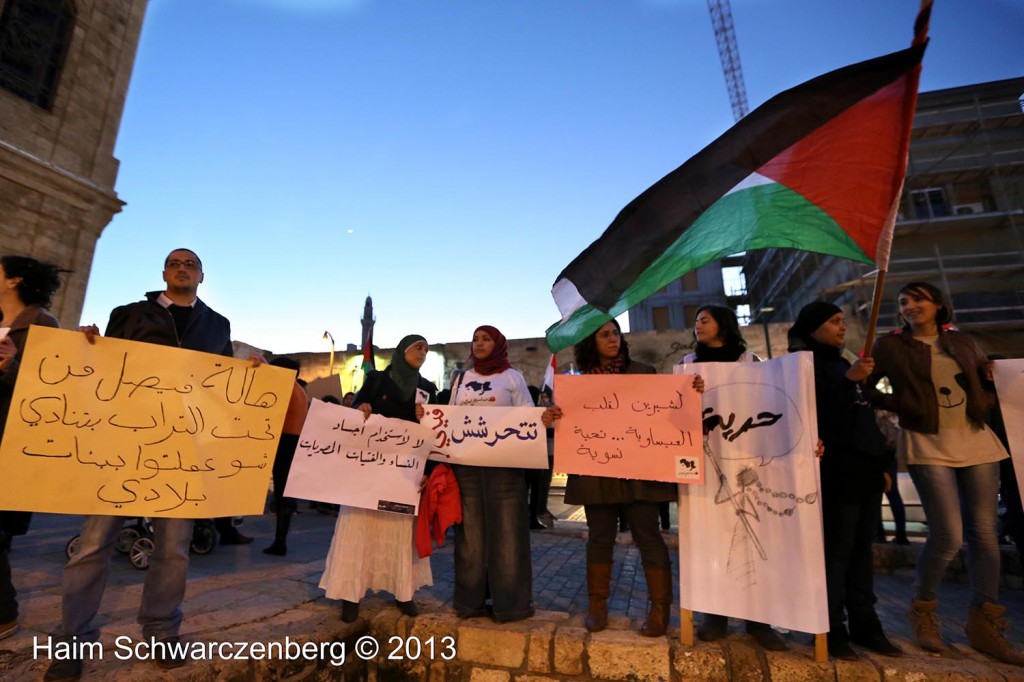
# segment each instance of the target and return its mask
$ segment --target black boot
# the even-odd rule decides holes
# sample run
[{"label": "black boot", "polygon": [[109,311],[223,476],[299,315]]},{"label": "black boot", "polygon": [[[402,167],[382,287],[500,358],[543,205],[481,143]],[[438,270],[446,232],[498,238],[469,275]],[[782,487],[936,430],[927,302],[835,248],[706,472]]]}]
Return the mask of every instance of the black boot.
[{"label": "black boot", "polygon": [[850,661],[858,660],[859,657],[852,647],[849,638],[845,625],[841,624],[833,625],[827,635],[827,644],[829,655],[838,659]]},{"label": "black boot", "polygon": [[753,638],[766,650],[771,651],[784,651],[788,650],[788,646],[779,633],[774,630],[767,624],[754,621],[746,621],[746,631]]},{"label": "black boot", "polygon": [[341,618],[344,623],[353,623],[359,618],[359,603],[343,600],[342,605],[342,611]]},{"label": "black boot", "polygon": [[697,632],[697,636],[701,641],[710,642],[716,641],[726,636],[728,631],[728,617],[716,614],[705,614],[701,624]]},{"label": "black boot", "polygon": [[404,615],[414,617],[419,614],[418,608],[413,600],[405,601],[400,601],[396,599],[395,603],[399,611]]},{"label": "black boot", "polygon": [[276,556],[285,556],[287,553],[286,539],[290,524],[292,514],[291,510],[285,509],[279,509],[276,518],[276,523],[275,540],[270,546],[263,550],[263,553]]},{"label": "black boot", "polygon": [[890,657],[900,657],[904,653],[890,641],[885,634],[877,614],[873,611],[849,616],[849,641],[866,648],[878,654]]}]

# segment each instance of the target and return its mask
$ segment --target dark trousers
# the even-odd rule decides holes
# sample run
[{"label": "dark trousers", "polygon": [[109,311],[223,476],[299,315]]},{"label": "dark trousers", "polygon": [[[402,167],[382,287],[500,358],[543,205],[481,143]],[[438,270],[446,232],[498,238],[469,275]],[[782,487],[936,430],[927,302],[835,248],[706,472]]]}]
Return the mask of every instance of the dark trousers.
[{"label": "dark trousers", "polygon": [[[894,457],[886,471],[889,475],[892,482],[891,488],[885,495],[889,502],[890,510],[893,517],[896,538],[906,538],[906,515],[905,506],[898,485],[898,466]],[[877,528],[877,535],[884,541],[885,535],[880,513]]]},{"label": "dark trousers", "polygon": [[625,504],[588,504],[584,505],[589,530],[587,544],[587,564],[612,564],[620,510],[624,513],[627,524],[632,534],[634,543],[641,555],[642,566],[646,569],[671,569],[669,554],[659,528],[659,503],[653,502],[637,501]]},{"label": "dark trousers", "polygon": [[10,537],[6,532],[0,530],[0,624],[16,620],[18,615],[18,604],[16,598],[16,591],[13,584],[9,559]]},{"label": "dark trousers", "polygon": [[491,597],[494,619],[500,621],[518,620],[533,615],[532,590],[532,575],[525,476],[522,469],[453,465],[453,469],[459,486],[462,504],[463,522],[455,526],[454,557],[455,584],[453,606],[462,617],[483,615],[487,596]]},{"label": "dark trousers", "polygon": [[299,438],[299,434],[282,434],[280,440],[274,462],[272,473],[274,487],[273,496],[276,514],[281,515],[282,513],[291,514],[297,509],[297,500],[284,496],[289,471],[292,463]]},{"label": "dark trousers", "polygon": [[880,512],[881,495],[880,491],[852,500],[835,499],[835,495],[822,497],[826,582],[830,627],[835,628],[844,622],[844,611],[849,617],[851,628],[870,627],[877,621],[874,608],[876,599],[873,588],[873,541]]}]

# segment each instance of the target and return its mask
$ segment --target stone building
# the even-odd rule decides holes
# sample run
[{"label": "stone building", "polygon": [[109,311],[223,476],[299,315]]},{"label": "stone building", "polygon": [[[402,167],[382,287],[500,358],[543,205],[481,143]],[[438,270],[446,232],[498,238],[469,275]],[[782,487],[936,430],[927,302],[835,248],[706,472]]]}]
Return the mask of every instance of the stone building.
[{"label": "stone building", "polygon": [[146,6],[146,0],[0,0],[0,252],[37,257],[71,270],[54,302],[53,312],[65,326],[78,325],[97,239],[111,219],[124,205],[115,191],[119,162],[113,155]]},{"label": "stone building", "polygon": [[[894,325],[896,291],[908,281],[925,280],[936,284],[952,299],[956,326],[974,335],[990,351],[1017,357],[1024,352],[1024,267],[1024,77],[920,93],[914,119],[908,168],[894,236],[890,266],[886,279],[878,329],[883,333]],[[875,268],[829,256],[786,250],[774,249],[747,253],[744,271],[753,313],[771,308],[770,321],[792,320],[803,305],[820,297],[843,305],[854,328],[852,336],[859,336],[867,321],[875,277]]]}]

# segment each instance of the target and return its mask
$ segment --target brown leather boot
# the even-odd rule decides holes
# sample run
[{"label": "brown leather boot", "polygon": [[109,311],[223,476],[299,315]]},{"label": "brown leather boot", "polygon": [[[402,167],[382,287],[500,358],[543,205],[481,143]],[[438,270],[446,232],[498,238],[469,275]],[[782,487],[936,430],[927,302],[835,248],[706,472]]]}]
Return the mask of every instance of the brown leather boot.
[{"label": "brown leather boot", "polygon": [[650,569],[645,568],[645,572],[650,602],[647,618],[640,631],[641,635],[649,637],[659,637],[665,634],[671,614],[672,596],[671,570],[658,568]]},{"label": "brown leather boot", "polygon": [[589,604],[589,612],[585,619],[585,628],[591,632],[598,632],[605,629],[608,623],[608,599],[610,592],[610,583],[612,568],[612,564],[594,564],[588,563],[586,567]]},{"label": "brown leather boot", "polygon": [[987,654],[1003,662],[1019,666],[1024,666],[1024,653],[1012,648],[1002,634],[1007,628],[1006,607],[990,602],[986,602],[980,608],[976,607],[969,608],[965,631],[970,644],[974,649]]},{"label": "brown leather boot", "polygon": [[908,614],[917,644],[927,651],[938,653],[945,651],[946,647],[941,638],[939,620],[935,612],[937,605],[937,599],[930,600],[913,600]]}]

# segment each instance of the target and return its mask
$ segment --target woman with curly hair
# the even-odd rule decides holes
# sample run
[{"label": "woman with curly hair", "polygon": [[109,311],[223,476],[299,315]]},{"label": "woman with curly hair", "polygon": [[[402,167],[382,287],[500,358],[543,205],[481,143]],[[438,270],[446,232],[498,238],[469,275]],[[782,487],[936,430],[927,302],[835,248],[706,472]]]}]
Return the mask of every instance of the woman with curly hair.
[{"label": "woman with curly hair", "polygon": [[[5,255],[0,258],[0,347],[0,440],[2,440],[16,380],[30,325],[36,325],[55,328],[59,326],[58,321],[47,309],[52,304],[52,298],[61,285],[59,274],[66,271],[55,265],[22,256]],[[17,629],[18,606],[12,581],[8,553],[12,536],[27,533],[31,513],[2,511],[0,515],[0,639],[12,635]]]}]

